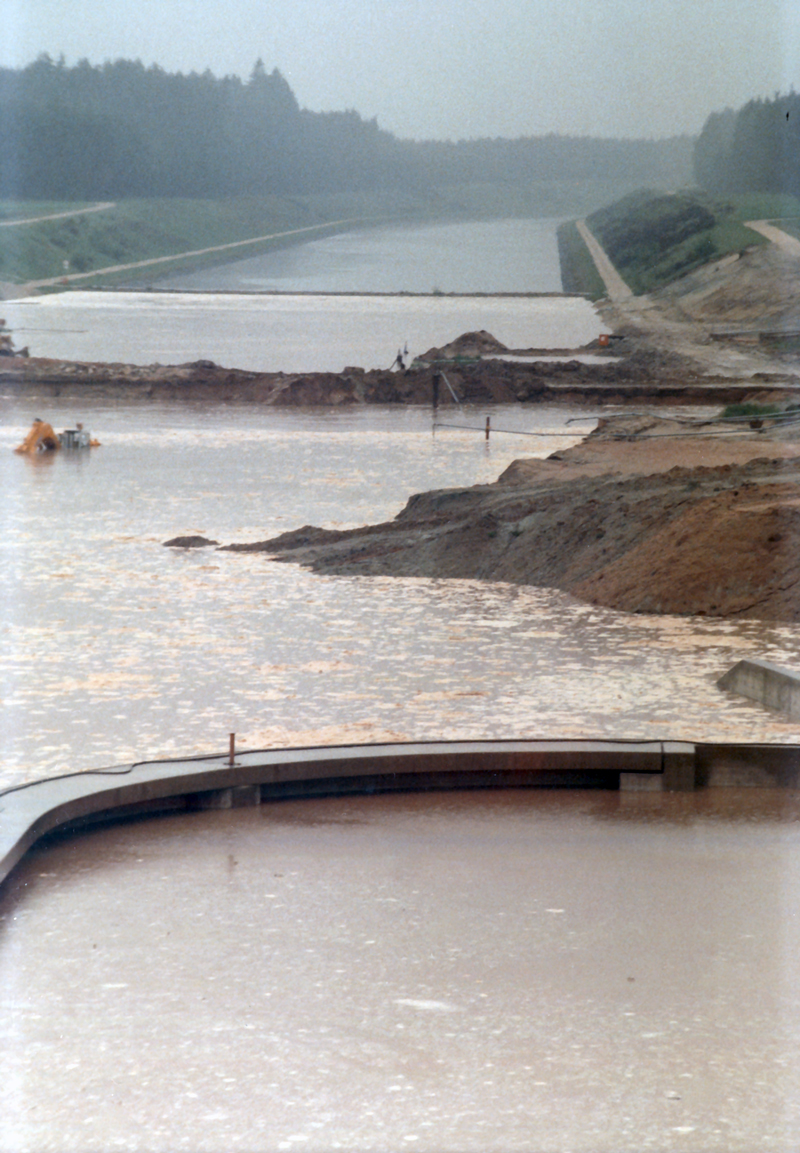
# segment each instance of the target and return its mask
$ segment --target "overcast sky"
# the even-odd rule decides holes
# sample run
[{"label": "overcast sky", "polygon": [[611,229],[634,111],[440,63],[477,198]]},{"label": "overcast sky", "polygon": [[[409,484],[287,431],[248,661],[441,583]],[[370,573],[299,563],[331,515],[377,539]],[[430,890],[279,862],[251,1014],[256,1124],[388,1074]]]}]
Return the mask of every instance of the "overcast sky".
[{"label": "overcast sky", "polygon": [[352,108],[401,137],[444,139],[560,133],[608,136],[658,136],[698,132],[709,112],[800,85],[800,0],[534,0],[1,0],[0,65],[23,66],[44,51],[71,64],[86,56],[92,63],[123,57],[156,63],[170,71],[201,71],[248,76],[257,57],[286,76],[301,105],[316,111]]}]

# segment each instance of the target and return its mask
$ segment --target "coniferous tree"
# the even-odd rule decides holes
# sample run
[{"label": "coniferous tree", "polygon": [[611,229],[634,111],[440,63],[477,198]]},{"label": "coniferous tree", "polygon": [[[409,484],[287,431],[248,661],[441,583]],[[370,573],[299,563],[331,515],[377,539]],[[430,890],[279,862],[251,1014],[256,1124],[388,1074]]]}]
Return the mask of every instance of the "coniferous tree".
[{"label": "coniferous tree", "polygon": [[158,67],[121,59],[94,66],[84,59],[72,67],[45,54],[22,70],[0,69],[0,195],[7,197],[74,199],[141,197],[201,197],[338,192],[392,187],[428,192],[439,184],[591,179],[599,176],[648,183],[685,181],[691,143],[686,137],[667,141],[600,140],[551,136],[513,140],[487,139],[453,143],[401,141],[353,111],[316,113],[301,109],[287,81],[276,68],[269,72],[259,57],[246,83],[236,76],[217,78],[210,73],[171,74]]}]

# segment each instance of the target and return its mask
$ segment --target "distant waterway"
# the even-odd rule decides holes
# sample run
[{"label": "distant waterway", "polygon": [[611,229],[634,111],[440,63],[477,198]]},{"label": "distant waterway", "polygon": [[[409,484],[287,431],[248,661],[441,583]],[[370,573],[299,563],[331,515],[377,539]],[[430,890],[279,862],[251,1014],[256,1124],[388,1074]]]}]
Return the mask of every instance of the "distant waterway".
[{"label": "distant waterway", "polygon": [[29,345],[31,355],[89,361],[174,364],[207,359],[226,366],[272,372],[340,371],[346,367],[388,368],[401,347],[411,358],[469,331],[486,330],[510,348],[576,348],[592,340],[605,329],[589,301],[562,296],[554,220],[505,220],[464,224],[408,225],[352,231],[197,272],[178,273],[153,283],[160,291],[92,292],[80,290],[4,303],[5,316],[20,346]]},{"label": "distant waterway", "polygon": [[556,237],[557,219],[501,219],[483,222],[392,225],[344,232],[197,272],[179,272],[157,281],[158,286],[190,291],[327,292],[431,293],[435,291],[465,293],[560,292],[562,287]]}]

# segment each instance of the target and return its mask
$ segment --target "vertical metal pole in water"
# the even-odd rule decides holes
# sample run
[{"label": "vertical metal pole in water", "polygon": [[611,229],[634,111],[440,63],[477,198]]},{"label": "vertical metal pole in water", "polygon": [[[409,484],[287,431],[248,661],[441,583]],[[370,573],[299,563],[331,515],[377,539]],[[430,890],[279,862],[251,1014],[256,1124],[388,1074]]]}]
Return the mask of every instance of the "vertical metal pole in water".
[{"label": "vertical metal pole in water", "polygon": [[439,373],[434,373],[432,380],[432,407],[435,414],[438,407],[440,383],[441,383],[441,378]]},{"label": "vertical metal pole in water", "polygon": [[490,423],[491,419],[488,415],[486,419],[485,434],[485,440],[489,442],[490,434]]},{"label": "vertical metal pole in water", "polygon": [[229,765],[233,766],[235,762],[235,733],[229,733]]}]

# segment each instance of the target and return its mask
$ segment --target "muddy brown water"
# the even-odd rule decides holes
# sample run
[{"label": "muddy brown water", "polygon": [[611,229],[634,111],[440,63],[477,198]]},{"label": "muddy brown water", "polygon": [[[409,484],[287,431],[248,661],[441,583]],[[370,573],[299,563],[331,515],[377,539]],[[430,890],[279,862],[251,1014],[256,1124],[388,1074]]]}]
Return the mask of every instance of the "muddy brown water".
[{"label": "muddy brown water", "polygon": [[680,796],[522,790],[314,799],[105,827],[55,842],[31,855],[7,885],[1,906],[0,1145],[4,1150],[416,1150],[445,1151],[795,1150],[800,1142],[800,975],[796,910],[800,901],[800,793],[750,789]]},{"label": "muddy brown water", "polygon": [[[113,826],[49,844],[23,862],[0,899],[0,1149],[13,1153],[73,1150],[429,1150],[792,1150],[798,1147],[797,795],[726,790],[694,797],[513,791],[297,801]],[[149,755],[216,751],[233,728],[249,746],[363,740],[544,735],[796,741],[798,725],[719,691],[715,679],[744,654],[788,664],[799,659],[800,629],[748,622],[632,617],[595,609],[550,591],[466,582],[321,578],[255,557],[207,553],[175,556],[160,542],[186,531],[221,539],[259,539],[308,521],[338,528],[395,515],[413,490],[493,480],[528,441],[486,446],[474,430],[431,436],[427,413],[285,414],[54,403],[40,414],[7,400],[2,413],[4,520],[2,568],[3,784]],[[13,323],[88,331],[31,333],[58,346],[102,332],[117,360],[123,331],[153,358],[223,358],[217,345],[198,345],[197,328],[261,351],[272,339],[247,305],[207,298],[182,327],[179,307],[120,296],[111,301],[19,304]],[[82,419],[104,443],[96,456],[34,464],[8,453],[37,414],[63,427]],[[535,426],[555,434],[540,455],[577,439],[565,415],[538,410]],[[336,356],[354,354],[333,302],[327,313]],[[493,424],[532,429],[532,411],[506,411]],[[485,315],[455,328],[492,327]]]},{"label": "muddy brown water", "polygon": [[[252,406],[85,404],[55,398],[42,413],[18,401],[0,402],[0,488],[4,492],[0,567],[0,788],[49,775],[146,759],[221,752],[234,731],[240,748],[425,739],[580,738],[793,742],[800,739],[800,723],[716,688],[716,680],[743,656],[795,667],[800,663],[800,626],[747,621],[633,616],[584,604],[554,590],[475,581],[320,576],[256,555],[163,548],[164,540],[195,533],[221,542],[262,540],[308,523],[341,529],[392,518],[413,492],[493,480],[518,456],[564,449],[581,438],[587,410],[543,406],[491,408],[493,428],[542,432],[541,438],[499,433],[486,445],[481,426],[487,410],[472,409],[461,415],[465,428],[433,431],[425,409],[265,410]],[[81,420],[103,443],[99,450],[29,459],[13,454],[33,415],[50,418],[59,430]]]}]

